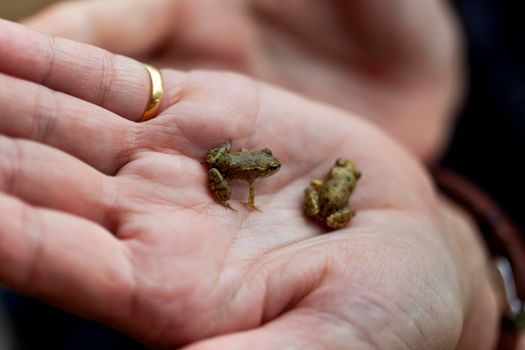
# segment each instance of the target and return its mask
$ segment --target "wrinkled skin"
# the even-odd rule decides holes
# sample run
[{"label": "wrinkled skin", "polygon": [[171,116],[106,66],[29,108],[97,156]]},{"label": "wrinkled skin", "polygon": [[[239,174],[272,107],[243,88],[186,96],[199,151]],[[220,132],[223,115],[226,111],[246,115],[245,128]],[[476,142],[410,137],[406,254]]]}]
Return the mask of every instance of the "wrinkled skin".
[{"label": "wrinkled skin", "polygon": [[[191,68],[211,67],[235,70],[291,89],[318,100],[335,105],[371,120],[392,135],[418,157],[428,162],[436,158],[447,140],[449,127],[462,86],[460,36],[445,0],[285,0],[92,0],[61,3],[24,22],[45,33],[85,42],[164,67]],[[131,14],[123,18],[122,13]]]},{"label": "wrinkled skin", "polygon": [[[88,46],[35,34],[16,24],[0,21],[0,254],[0,282],[17,291],[37,297],[84,316],[112,326],[152,346],[165,349],[188,343],[190,349],[348,348],[450,349],[461,339],[481,350],[493,342],[497,310],[485,272],[485,259],[474,231],[461,214],[438,199],[425,172],[411,156],[383,133],[360,118],[241,76],[225,73],[164,71],[166,94],[159,116],[145,123],[137,123],[148,100],[148,75],[138,62]],[[209,149],[231,137],[241,148],[258,149],[270,145],[283,164],[278,174],[259,183],[258,200],[265,212],[229,211],[212,199],[206,186],[207,176],[201,162]],[[359,213],[350,227],[329,234],[302,214],[302,192],[312,178],[322,175],[337,157],[354,160],[364,174],[351,199]],[[485,319],[470,339],[461,331],[470,329],[472,308]],[[234,192],[233,199],[244,197]]]}]

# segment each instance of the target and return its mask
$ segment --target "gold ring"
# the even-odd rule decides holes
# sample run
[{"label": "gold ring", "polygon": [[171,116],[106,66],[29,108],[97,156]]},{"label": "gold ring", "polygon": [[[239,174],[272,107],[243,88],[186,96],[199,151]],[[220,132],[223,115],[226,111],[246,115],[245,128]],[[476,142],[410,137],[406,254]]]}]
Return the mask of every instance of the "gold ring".
[{"label": "gold ring", "polygon": [[155,117],[156,116],[164,93],[162,75],[158,69],[150,65],[144,64],[150,78],[150,97],[148,102],[144,113],[140,121],[146,121]]}]

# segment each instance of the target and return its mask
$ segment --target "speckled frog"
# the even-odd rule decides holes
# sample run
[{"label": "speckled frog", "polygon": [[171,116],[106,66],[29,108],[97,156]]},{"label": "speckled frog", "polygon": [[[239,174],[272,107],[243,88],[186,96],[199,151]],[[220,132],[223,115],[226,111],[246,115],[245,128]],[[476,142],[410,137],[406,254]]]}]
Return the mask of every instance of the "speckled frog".
[{"label": "speckled frog", "polygon": [[353,162],[349,160],[338,159],[324,179],[314,179],[305,190],[304,195],[305,204],[304,208],[307,216],[311,217],[332,229],[339,229],[345,227],[356,213],[349,205],[348,202],[351,195],[361,174]]},{"label": "speckled frog", "polygon": [[208,182],[211,190],[222,204],[228,208],[232,209],[227,201],[231,198],[231,192],[229,187],[228,180],[235,179],[242,179],[248,181],[249,185],[249,193],[247,206],[251,209],[257,209],[255,206],[255,189],[254,185],[255,179],[271,176],[279,170],[281,165],[277,158],[273,156],[271,151],[267,148],[260,150],[251,152],[244,149],[238,152],[232,152],[230,144],[228,143],[212,149],[207,152],[206,163],[211,167],[208,172]]}]

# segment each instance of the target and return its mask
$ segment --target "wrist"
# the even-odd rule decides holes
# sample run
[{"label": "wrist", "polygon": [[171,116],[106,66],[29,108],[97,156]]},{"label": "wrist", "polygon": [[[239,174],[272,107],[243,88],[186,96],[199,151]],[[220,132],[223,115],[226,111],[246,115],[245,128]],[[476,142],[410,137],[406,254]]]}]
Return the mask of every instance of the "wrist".
[{"label": "wrist", "polygon": [[444,231],[446,240],[452,254],[457,270],[457,279],[462,293],[463,319],[463,328],[457,349],[494,349],[498,338],[501,318],[503,314],[504,304],[498,287],[494,278],[494,270],[487,249],[480,232],[473,218],[464,210],[446,198],[442,197],[440,199],[443,217],[447,227]]},{"label": "wrist", "polygon": [[447,198],[441,196],[439,199],[441,210],[441,214],[444,224],[443,232],[446,243],[453,259],[457,274],[457,282],[460,287],[461,293],[463,299],[464,311],[468,306],[469,302],[489,278],[490,270],[489,254],[473,219],[468,213]]},{"label": "wrist", "polygon": [[488,276],[492,284],[492,290],[499,306],[500,314],[499,321],[500,329],[497,345],[498,349],[515,349],[518,338],[524,327],[525,311],[524,305],[525,295],[525,272],[523,268],[525,264],[525,243],[519,229],[498,205],[486,194],[464,178],[450,171],[439,169],[435,173],[435,179],[442,190],[472,215],[479,233],[478,237],[483,237],[491,256],[492,276]]}]

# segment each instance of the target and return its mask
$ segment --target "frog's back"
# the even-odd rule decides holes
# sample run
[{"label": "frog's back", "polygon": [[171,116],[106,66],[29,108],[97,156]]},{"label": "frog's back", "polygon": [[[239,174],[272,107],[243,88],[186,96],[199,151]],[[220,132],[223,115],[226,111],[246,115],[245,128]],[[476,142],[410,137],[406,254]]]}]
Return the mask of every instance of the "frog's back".
[{"label": "frog's back", "polygon": [[320,205],[324,212],[328,215],[334,211],[347,206],[353,188],[348,181],[348,180],[343,177],[333,177],[326,180],[319,192],[319,199]]},{"label": "frog's back", "polygon": [[231,153],[218,164],[216,166],[223,175],[225,177],[231,179],[249,179],[258,177],[264,171],[266,162],[263,155],[251,153],[235,152],[237,153]]}]

